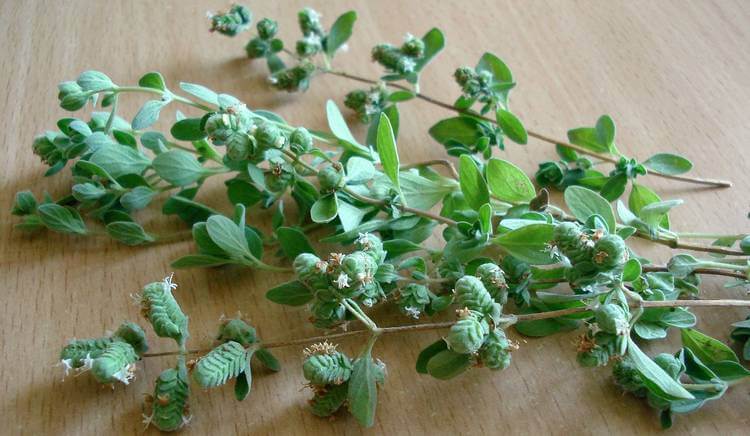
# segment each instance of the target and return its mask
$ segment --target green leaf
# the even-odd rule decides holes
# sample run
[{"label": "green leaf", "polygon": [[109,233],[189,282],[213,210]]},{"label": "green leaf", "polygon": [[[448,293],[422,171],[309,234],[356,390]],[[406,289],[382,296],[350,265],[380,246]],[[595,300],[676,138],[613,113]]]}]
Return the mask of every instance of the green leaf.
[{"label": "green leaf", "polygon": [[684,200],[678,199],[669,200],[651,203],[641,208],[638,215],[648,226],[655,227],[664,220],[668,213],[671,209],[682,204]]},{"label": "green leaf", "polygon": [[660,367],[650,358],[642,352],[634,341],[628,337],[628,347],[627,354],[632,360],[635,367],[647,388],[659,396],[666,399],[694,399],[693,395],[684,388]]},{"label": "green leaf", "polygon": [[272,371],[277,372],[281,371],[281,365],[277,358],[269,351],[263,348],[259,348],[253,355],[256,359],[262,363],[265,367]]},{"label": "green leaf", "polygon": [[474,160],[468,155],[461,155],[459,162],[459,180],[461,189],[467,202],[474,210],[478,210],[483,205],[489,202],[490,198],[488,187]]},{"label": "green leaf", "polygon": [[337,205],[337,215],[342,225],[343,230],[346,232],[354,229],[359,226],[367,211],[366,209],[363,209],[350,204],[345,201],[340,201]]},{"label": "green leaf", "polygon": [[433,28],[426,33],[422,38],[425,45],[424,55],[418,60],[415,67],[415,71],[420,72],[431,60],[435,56],[444,48],[445,40],[443,33],[437,28]]},{"label": "green leaf", "polygon": [[276,235],[282,250],[287,258],[294,260],[300,253],[309,253],[316,254],[305,234],[300,229],[292,227],[279,227],[276,231]]},{"label": "green leaf", "polygon": [[520,202],[530,202],[536,195],[534,185],[525,173],[519,168],[513,164],[504,160],[492,158],[487,165],[487,179],[490,191],[494,195],[501,200],[513,203]]},{"label": "green leaf", "polygon": [[171,266],[176,269],[199,267],[213,267],[223,265],[229,263],[228,259],[204,254],[199,254],[195,255],[187,255],[180,258],[171,263]]},{"label": "green leaf", "polygon": [[681,332],[683,346],[689,349],[699,359],[705,364],[710,365],[722,361],[726,361],[739,362],[739,360],[734,352],[727,345],[720,341],[704,334],[694,329],[683,329]]},{"label": "green leaf", "polygon": [[662,315],[659,321],[664,324],[681,329],[689,328],[695,325],[697,321],[694,314],[683,308],[676,308],[676,309],[666,312]]},{"label": "green leaf", "polygon": [[40,204],[37,208],[37,213],[43,224],[50,229],[58,232],[83,235],[87,233],[86,227],[80,215],[77,210],[52,203]]},{"label": "green leaf", "polygon": [[433,139],[446,146],[450,145],[453,141],[466,145],[473,145],[485,134],[481,127],[482,122],[472,117],[462,116],[458,116],[441,120],[431,127],[428,132]]},{"label": "green leaf", "polygon": [[496,114],[497,122],[500,127],[508,138],[519,144],[526,144],[528,141],[528,135],[526,129],[521,121],[511,112],[501,108],[499,108]]},{"label": "green leaf", "polygon": [[691,161],[679,155],[668,153],[659,153],[652,156],[642,163],[650,170],[661,174],[672,175],[679,175],[690,171],[694,167]]},{"label": "green leaf", "polygon": [[735,381],[750,376],[750,371],[749,371],[737,362],[731,361],[722,361],[707,365],[711,370],[724,381]]},{"label": "green leaf", "polygon": [[243,401],[250,393],[252,377],[250,368],[249,366],[237,376],[234,388],[235,398],[239,401]]},{"label": "green leaf", "polygon": [[608,151],[615,152],[614,145],[616,129],[613,119],[608,115],[602,115],[597,121],[595,129],[596,129],[598,139],[599,143],[606,147]]},{"label": "green leaf", "polygon": [[329,127],[334,136],[338,139],[342,147],[346,150],[354,154],[367,158],[371,158],[370,152],[357,142],[347,125],[342,114],[336,104],[333,100],[328,100],[326,106],[327,118]]},{"label": "green leaf", "polygon": [[[647,205],[653,203],[660,202],[661,198],[651,189],[643,185],[633,183],[628,200],[628,207],[636,216],[640,216],[641,210]],[[666,214],[659,224],[666,229],[670,228],[669,218]]]},{"label": "green leaf", "polygon": [[170,133],[175,139],[187,141],[197,141],[206,137],[207,135],[201,127],[201,118],[186,118],[176,122],[176,123],[171,126]]},{"label": "green leaf", "polygon": [[549,241],[553,239],[554,224],[541,223],[539,224],[530,224],[502,234],[494,238],[494,242],[510,254],[522,261],[532,264],[552,264],[557,262],[551,257],[548,247]]},{"label": "green leaf", "polygon": [[338,213],[338,200],[335,192],[321,197],[314,203],[310,211],[312,221],[318,223],[326,223],[335,219]]},{"label": "green leaf", "polygon": [[386,115],[381,112],[377,136],[377,148],[384,172],[389,178],[398,192],[401,193],[401,189],[399,179],[399,173],[400,165],[397,147],[390,121]]},{"label": "green leaf", "polygon": [[582,127],[580,128],[572,129],[567,132],[569,142],[595,152],[601,153],[605,153],[609,152],[609,147],[605,144],[600,143],[599,135],[595,128],[587,127]]},{"label": "green leaf", "polygon": [[597,193],[589,189],[578,186],[570,186],[565,190],[564,195],[565,202],[573,214],[579,221],[584,222],[591,216],[597,214],[601,216],[607,225],[609,233],[613,233],[616,229],[616,221],[614,213],[610,204],[607,200]]},{"label": "green leaf", "polygon": [[78,76],[77,83],[84,91],[89,91],[96,92],[113,87],[114,85],[110,78],[105,74],[98,71],[89,70],[82,73]]},{"label": "green leaf", "polygon": [[502,60],[492,53],[485,52],[480,59],[476,67],[477,72],[482,71],[487,71],[491,73],[495,81],[509,83],[514,81],[512,73],[510,69]]},{"label": "green leaf", "polygon": [[377,403],[376,368],[371,356],[371,352],[369,349],[354,362],[349,384],[347,396],[349,407],[351,413],[363,427],[370,427],[374,424],[374,420]]},{"label": "green leaf", "polygon": [[244,259],[252,256],[243,230],[230,219],[222,215],[214,215],[209,217],[206,223],[206,228],[212,241],[228,254],[231,257],[235,259]]},{"label": "green leaf", "polygon": [[167,105],[170,101],[156,100],[149,100],[142,106],[133,119],[131,124],[134,130],[142,130],[152,125],[158,120],[161,109]]},{"label": "green leaf", "polygon": [[376,170],[371,161],[363,158],[354,156],[347,161],[346,167],[347,183],[352,184],[368,183],[370,181],[376,176]]},{"label": "green leaf", "polygon": [[130,147],[117,144],[100,148],[90,157],[89,161],[100,167],[113,177],[116,178],[126,174],[141,174],[151,163],[150,159],[140,152]]},{"label": "green leaf", "polygon": [[417,359],[416,366],[416,372],[423,374],[428,374],[428,364],[429,360],[440,352],[447,350],[447,343],[442,339],[438,340],[421,351]]},{"label": "green leaf", "polygon": [[608,179],[606,183],[602,186],[599,192],[602,197],[609,201],[614,201],[618,199],[624,192],[626,188],[628,181],[627,175],[623,174],[616,174]]},{"label": "green leaf", "polygon": [[331,27],[327,38],[326,39],[326,51],[329,57],[333,57],[334,54],[351,36],[354,23],[357,19],[357,15],[355,11],[349,11],[339,16]]},{"label": "green leaf", "polygon": [[96,200],[100,198],[106,194],[107,190],[99,186],[92,183],[81,183],[73,186],[72,191],[72,195],[78,200],[82,202]]},{"label": "green leaf", "polygon": [[530,337],[543,337],[555,334],[561,331],[567,331],[572,330],[578,327],[578,323],[573,320],[567,320],[560,318],[562,319],[545,319],[526,321],[520,321],[514,325],[515,329],[522,335]]},{"label": "green leaf", "polygon": [[667,333],[666,328],[659,324],[643,321],[638,321],[633,327],[634,332],[641,338],[647,340],[661,339],[666,337]]},{"label": "green leaf", "polygon": [[142,209],[146,207],[150,203],[156,192],[150,188],[145,186],[137,186],[130,191],[123,194],[120,200],[121,205],[127,210],[132,211]]},{"label": "green leaf", "polygon": [[218,105],[218,94],[215,92],[201,85],[185,82],[180,82],[179,87],[185,92],[199,99],[214,105]]},{"label": "green leaf", "polygon": [[635,258],[631,258],[625,263],[622,276],[622,280],[626,282],[631,282],[636,280],[641,275],[642,271],[642,266],[639,260]]},{"label": "green leaf", "polygon": [[246,180],[237,178],[225,181],[225,185],[227,186],[227,196],[232,204],[242,204],[247,207],[252,206],[260,201],[263,197],[262,193],[253,185]]},{"label": "green leaf", "polygon": [[144,87],[162,90],[162,91],[166,90],[165,82],[163,76],[158,72],[149,72],[140,78],[138,83],[140,87]]},{"label": "green leaf", "polygon": [[472,364],[471,354],[462,354],[446,349],[432,356],[427,363],[427,372],[432,376],[441,380],[447,380],[455,377],[466,371]]},{"label": "green leaf", "polygon": [[300,306],[308,303],[313,299],[313,295],[310,289],[305,284],[300,281],[293,281],[287,282],[273,288],[266,293],[266,298],[278,304],[293,306]]},{"label": "green leaf", "polygon": [[21,216],[31,214],[36,210],[37,204],[36,200],[33,194],[29,191],[21,191],[16,193],[13,207],[11,213],[15,215]]},{"label": "green leaf", "polygon": [[153,167],[159,177],[172,184],[178,186],[185,186],[193,183],[197,181],[206,174],[206,170],[200,163],[193,154],[179,149],[173,149],[155,157],[153,161]]},{"label": "green leaf", "polygon": [[[428,210],[443,199],[447,195],[455,191],[455,181],[442,178],[436,180],[430,179],[411,172],[401,172],[400,177],[402,191],[407,200],[409,206],[419,209]],[[376,179],[376,184],[380,181]]]},{"label": "green leaf", "polygon": [[127,245],[138,245],[155,241],[154,237],[145,232],[142,226],[138,223],[126,221],[118,221],[107,224],[106,230],[110,237],[118,241]]}]

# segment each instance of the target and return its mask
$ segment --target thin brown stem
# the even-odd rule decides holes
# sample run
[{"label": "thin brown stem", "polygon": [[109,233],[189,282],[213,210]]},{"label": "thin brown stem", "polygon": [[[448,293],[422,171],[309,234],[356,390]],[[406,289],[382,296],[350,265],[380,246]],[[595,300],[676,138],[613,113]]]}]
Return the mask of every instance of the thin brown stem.
[{"label": "thin brown stem", "polygon": [[457,171],[454,165],[449,160],[445,159],[435,159],[426,161],[409,164],[405,164],[400,166],[400,170],[405,170],[418,167],[424,166],[428,166],[441,165],[446,167],[449,171],[454,179],[458,180],[459,176]]},{"label": "thin brown stem", "polygon": [[723,247],[682,242],[678,240],[673,240],[653,239],[639,232],[634,236],[659,244],[667,246],[674,249],[682,249],[699,252],[704,252],[734,256],[745,256],[746,254],[739,250]]},{"label": "thin brown stem", "polygon": [[[741,300],[722,299],[718,300],[682,300],[660,301],[643,301],[633,306],[645,308],[664,307],[750,307],[750,300]],[[354,336],[372,334],[370,329],[362,329],[344,332],[297,339],[264,342],[252,346],[260,348],[277,348],[307,344],[325,341],[331,341]],[[501,322],[511,324],[521,321],[529,321],[554,318],[582,313],[591,310],[585,306],[536,313],[512,315],[506,315]],[[380,328],[380,335],[419,331],[437,330],[449,328],[456,322],[452,321],[406,325]],[[156,357],[178,355],[177,351],[170,352],[146,353],[141,357]],[[211,349],[193,349],[187,351],[187,354],[206,354]]]},{"label": "thin brown stem", "polygon": [[[613,163],[617,163],[620,159],[611,156],[594,152],[587,149],[531,130],[527,130],[528,135],[545,142],[552,144],[559,144],[572,149],[582,154],[588,155],[607,162]],[[409,88],[399,84],[386,81],[386,85],[395,88],[408,91],[414,93],[415,97],[434,105],[451,111],[476,117],[495,123],[495,119],[466,111],[455,107],[451,104],[441,101],[421,93],[415,93]],[[730,187],[733,185],[731,181],[694,177],[669,175],[651,171],[648,174],[664,178],[697,184],[719,187]],[[329,74],[368,84],[375,85],[379,83],[378,81],[358,76],[341,71],[331,70],[323,70],[323,72]]]},{"label": "thin brown stem", "polygon": [[[736,278],[742,280],[746,280],[749,278],[744,274],[739,272],[726,270],[715,268],[697,268],[692,271],[696,274],[707,275],[712,275],[729,277]],[[643,272],[668,272],[667,266],[661,265],[645,265],[641,267]]]}]

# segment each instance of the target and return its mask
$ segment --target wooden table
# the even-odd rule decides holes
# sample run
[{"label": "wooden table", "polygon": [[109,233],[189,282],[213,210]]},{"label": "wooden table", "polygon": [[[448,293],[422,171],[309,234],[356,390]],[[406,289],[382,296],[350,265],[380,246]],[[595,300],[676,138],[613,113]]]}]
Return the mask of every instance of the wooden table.
[{"label": "wooden table", "polygon": [[[42,177],[45,168],[31,151],[31,139],[67,114],[57,106],[56,84],[90,68],[105,71],[118,83],[135,83],[142,73],[159,69],[174,89],[179,80],[195,82],[238,96],[252,106],[273,109],[294,123],[325,129],[324,102],[328,97],[338,101],[358,84],[332,77],[317,78],[308,93],[297,95],[276,94],[265,85],[265,68],[243,58],[244,35],[232,40],[208,33],[205,11],[226,8],[226,1],[117,2],[72,1],[64,2],[7,1],[0,3],[1,47],[2,163],[0,269],[4,299],[0,314],[3,359],[0,365],[0,434],[140,434],[141,402],[157,374],[172,361],[168,358],[148,359],[139,365],[136,381],[126,388],[102,389],[88,376],[61,381],[61,368],[52,366],[66,338],[98,336],[124,319],[140,320],[128,295],[170,273],[169,261],[194,249],[189,241],[149,248],[128,248],[103,238],[83,239],[51,234],[29,237],[12,228],[17,219],[8,213],[15,191],[31,188],[38,196],[45,190],[56,196],[69,192],[70,172],[49,178]],[[695,161],[694,175],[732,179],[733,189],[711,190],[651,177],[642,180],[666,197],[688,200],[673,213],[674,228],[697,231],[747,232],[750,145],[747,110],[750,99],[750,4],[742,1],[646,2],[479,1],[449,2],[387,1],[315,1],[327,24],[350,7],[360,14],[348,52],[335,59],[336,66],[372,78],[381,71],[369,61],[369,48],[379,41],[399,42],[407,31],[419,35],[436,25],[445,31],[449,45],[425,71],[421,87],[425,93],[450,102],[459,94],[451,75],[457,65],[473,65],[485,50],[506,59],[518,79],[511,103],[530,128],[562,138],[568,128],[591,124],[605,112],[618,122],[618,146],[624,152],[643,159],[658,151],[678,151]],[[510,368],[500,374],[478,369],[446,383],[415,374],[413,366],[419,350],[440,336],[439,331],[384,338],[374,352],[388,364],[388,377],[371,434],[540,433],[585,434],[657,432],[658,418],[643,402],[621,394],[611,385],[609,369],[583,370],[575,363],[574,334],[522,341]],[[237,404],[230,387],[193,394],[191,434],[353,434],[362,432],[353,419],[320,420],[306,412],[300,348],[277,350],[285,369],[282,373],[257,375],[250,399]],[[176,296],[190,317],[193,346],[208,346],[220,316],[241,311],[258,326],[261,337],[273,340],[313,335],[304,310],[277,306],[264,299],[265,290],[287,278],[283,275],[232,269],[178,271]],[[739,386],[699,412],[676,418],[674,434],[747,434],[748,386]],[[444,150],[425,133],[434,122],[451,114],[422,102],[402,104],[401,161],[408,162],[444,157]],[[288,42],[297,37],[296,11],[309,2],[286,2],[253,4],[256,15],[277,18]],[[747,310],[696,309],[701,330],[727,340],[730,322],[745,318]],[[550,145],[532,140],[526,147],[511,145],[503,155],[530,172],[540,160],[555,158]],[[230,211],[219,180],[212,182],[199,199],[225,212]],[[175,220],[146,212],[138,216],[151,228],[162,231],[185,228]],[[704,296],[743,298],[742,289],[724,290],[719,280],[705,280]],[[143,100],[134,96],[123,100],[122,113],[132,116]],[[668,250],[641,246],[642,252],[663,263],[668,257]],[[388,312],[376,314],[384,325],[405,321]],[[675,349],[680,338],[672,337],[651,350]],[[357,338],[342,342],[342,349],[352,353],[361,343]],[[153,339],[152,350],[171,350],[169,341]],[[252,223],[267,221],[268,213],[251,211]]]}]

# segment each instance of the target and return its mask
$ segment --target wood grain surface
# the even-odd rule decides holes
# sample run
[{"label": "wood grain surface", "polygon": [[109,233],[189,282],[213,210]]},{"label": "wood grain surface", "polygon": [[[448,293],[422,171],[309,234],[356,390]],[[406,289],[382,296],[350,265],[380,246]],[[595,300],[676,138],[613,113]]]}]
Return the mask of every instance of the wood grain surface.
[{"label": "wood grain surface", "polygon": [[[325,129],[324,103],[328,97],[339,101],[358,84],[334,77],[318,77],[308,93],[291,95],[272,92],[265,83],[266,68],[242,57],[246,36],[231,39],[207,33],[206,11],[226,8],[224,1],[34,1],[0,0],[0,101],[2,158],[0,162],[0,259],[2,356],[0,364],[0,434],[142,434],[141,402],[169,358],[152,358],[140,363],[134,384],[102,390],[88,375],[61,381],[62,370],[54,365],[60,348],[68,338],[97,336],[126,319],[140,318],[128,295],[170,273],[169,261],[194,249],[189,241],[147,248],[128,248],[103,238],[77,238],[45,233],[30,237],[12,228],[17,219],[8,214],[16,191],[24,189],[60,195],[70,191],[69,171],[44,179],[45,166],[31,153],[31,140],[67,114],[57,105],[56,84],[90,68],[107,72],[117,84],[135,83],[143,72],[160,70],[173,87],[183,79],[238,96],[251,106],[276,110],[292,123]],[[673,213],[673,228],[690,231],[748,232],[750,144],[750,3],[746,1],[445,1],[311,1],[253,2],[255,14],[279,19],[282,37],[291,42],[297,37],[296,11],[307,4],[322,11],[327,24],[349,8],[360,13],[348,52],[336,57],[336,67],[374,78],[381,71],[369,61],[369,48],[377,42],[399,42],[407,31],[419,36],[435,25],[446,31],[447,47],[423,73],[422,92],[450,102],[459,94],[451,73],[458,65],[473,65],[485,50],[506,59],[518,79],[511,104],[529,128],[563,138],[568,128],[591,124],[605,112],[618,122],[618,146],[624,153],[643,159],[658,151],[678,151],[696,162],[695,175],[732,179],[734,188],[713,190],[650,177],[642,180],[666,197],[688,200]],[[659,431],[657,416],[641,401],[620,394],[611,383],[609,369],[583,370],[575,363],[574,334],[522,341],[511,367],[499,374],[477,369],[446,383],[415,374],[414,361],[420,349],[440,337],[439,331],[386,337],[378,343],[373,354],[388,363],[388,380],[380,396],[375,427],[363,432],[349,416],[330,421],[315,418],[304,409],[310,393],[303,388],[300,347],[277,350],[285,370],[276,374],[258,372],[248,401],[236,403],[231,387],[193,394],[193,419],[185,434],[641,434]],[[304,310],[273,305],[262,296],[268,288],[286,279],[285,275],[228,269],[178,271],[176,296],[191,319],[192,346],[209,346],[220,315],[243,312],[269,341],[313,335]],[[748,434],[750,387],[741,385],[693,415],[678,416],[672,434]],[[445,157],[443,148],[428,137],[427,128],[450,113],[419,101],[402,104],[401,162]],[[746,317],[747,309],[697,309],[700,330],[727,340],[730,323]],[[555,158],[550,145],[533,140],[526,146],[510,145],[503,155],[530,172],[540,160]],[[162,232],[185,229],[176,219],[145,212],[138,216],[149,229]],[[221,180],[212,180],[198,199],[228,213]],[[707,279],[702,290],[706,297],[747,298],[742,289],[725,290],[719,280]],[[130,118],[144,99],[131,95],[122,100],[121,113]],[[669,251],[639,244],[641,252],[663,263]],[[394,325],[406,321],[388,311],[374,314],[382,325]],[[674,349],[680,340],[673,335],[650,351]],[[252,224],[266,225],[268,212],[250,212]],[[154,351],[171,350],[170,342],[151,338]],[[361,339],[343,341],[342,349],[354,353]]]}]

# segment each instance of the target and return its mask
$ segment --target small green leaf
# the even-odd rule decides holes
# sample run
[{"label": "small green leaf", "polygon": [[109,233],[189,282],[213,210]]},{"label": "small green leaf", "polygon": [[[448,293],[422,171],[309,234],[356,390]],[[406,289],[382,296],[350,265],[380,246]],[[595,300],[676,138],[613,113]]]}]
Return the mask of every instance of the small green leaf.
[{"label": "small green leaf", "polygon": [[318,223],[326,223],[332,221],[338,215],[338,200],[336,194],[332,193],[321,197],[314,203],[310,211],[312,221]]},{"label": "small green leaf", "polygon": [[356,184],[367,183],[373,179],[376,174],[376,170],[371,161],[363,158],[354,156],[349,159],[346,166],[347,183],[352,184]]},{"label": "small green leaf", "polygon": [[150,203],[156,192],[150,188],[145,186],[138,186],[122,195],[120,202],[123,207],[128,210],[131,211],[142,209],[146,207]]},{"label": "small green leaf", "polygon": [[21,191],[16,193],[15,200],[11,213],[15,215],[21,216],[31,214],[36,210],[37,204],[36,200],[33,194],[29,191]]},{"label": "small green leaf", "polygon": [[339,140],[339,142],[344,149],[352,153],[366,158],[370,158],[370,152],[357,142],[346,123],[344,118],[336,104],[333,100],[328,100],[326,106],[327,118],[329,127],[334,136]]},{"label": "small green leaf", "polygon": [[266,298],[278,304],[293,306],[300,306],[308,303],[313,299],[313,295],[311,291],[304,283],[295,280],[293,281],[287,282],[273,288],[266,293]]},{"label": "small green leaf", "polygon": [[89,201],[94,201],[100,198],[106,194],[107,190],[99,186],[92,183],[81,183],[73,186],[72,191],[72,195],[78,200],[82,202]]},{"label": "small green leaf", "polygon": [[472,117],[461,116],[441,120],[431,127],[428,132],[434,140],[448,147],[452,142],[456,142],[466,145],[473,145],[485,134],[481,127],[482,122]]},{"label": "small green leaf", "polygon": [[106,75],[98,71],[89,70],[84,72],[78,77],[77,84],[85,91],[98,92],[113,87],[114,85],[110,78]]},{"label": "small green leaf", "polygon": [[615,152],[614,145],[616,130],[614,122],[609,115],[602,115],[597,121],[595,129],[596,129],[598,141],[602,145],[610,152]]},{"label": "small green leaf", "polygon": [[182,90],[191,95],[199,99],[214,105],[218,105],[218,94],[215,92],[201,85],[185,82],[181,82],[179,85]]},{"label": "small green leaf", "polygon": [[444,48],[445,40],[443,33],[437,28],[431,28],[422,38],[425,45],[424,55],[418,60],[414,71],[420,72],[431,60],[435,56]]},{"label": "small green leaf", "polygon": [[339,16],[331,27],[326,42],[326,52],[329,57],[333,57],[334,53],[349,39],[352,33],[353,26],[357,18],[357,15],[355,11],[349,11]]},{"label": "small green leaf", "polygon": [[235,397],[238,401],[242,401],[249,395],[251,388],[251,383],[252,379],[251,370],[249,366],[237,376],[234,388]]},{"label": "small green leaf", "polygon": [[623,271],[622,280],[627,282],[631,282],[636,280],[640,276],[642,272],[642,268],[641,264],[639,260],[635,258],[631,258],[625,263]]},{"label": "small green leaf", "polygon": [[474,210],[478,210],[483,205],[489,202],[490,198],[488,187],[486,182],[479,170],[474,160],[468,155],[461,155],[459,162],[459,180],[461,189],[467,202]]},{"label": "small green leaf", "polygon": [[399,173],[400,165],[397,147],[390,121],[386,115],[381,112],[377,136],[377,147],[384,172],[389,178],[398,192],[400,193],[401,189],[399,179]]},{"label": "small green leaf", "polygon": [[526,144],[528,141],[528,135],[526,129],[520,119],[519,119],[511,112],[501,108],[498,108],[496,116],[498,124],[508,138],[519,144]]},{"label": "small green leaf", "polygon": [[510,254],[522,261],[532,264],[540,265],[557,263],[551,256],[547,245],[553,239],[554,224],[541,223],[539,224],[530,224],[502,234],[494,238],[494,242]]},{"label": "small green leaf", "polygon": [[568,139],[572,144],[580,146],[592,151],[600,153],[605,153],[609,152],[609,147],[605,144],[600,143],[598,133],[595,128],[587,127],[582,127],[580,128],[572,129],[567,132]]},{"label": "small green leaf", "polygon": [[309,253],[316,254],[305,234],[300,229],[292,227],[279,227],[276,231],[276,235],[280,245],[286,257],[293,260],[301,253]]},{"label": "small green leaf", "polygon": [[492,158],[487,165],[487,179],[490,191],[500,200],[513,203],[520,202],[530,202],[536,195],[534,185],[528,177],[520,168],[509,162],[504,160]]},{"label": "small green leaf", "polygon": [[272,371],[277,372],[281,370],[281,365],[277,358],[269,351],[267,349],[261,348],[256,351],[253,355],[256,359],[262,363],[265,367]]},{"label": "small green leaf", "polygon": [[565,190],[564,195],[565,202],[573,214],[579,221],[584,222],[591,216],[597,214],[601,216],[607,225],[609,233],[613,233],[616,229],[616,221],[614,213],[610,204],[607,200],[597,193],[589,189],[578,186],[570,186]]},{"label": "small green leaf", "polygon": [[642,164],[650,170],[661,174],[672,175],[679,175],[690,171],[694,167],[691,161],[679,155],[668,153],[659,153],[652,156]]},{"label": "small green leaf", "polygon": [[369,349],[354,362],[349,384],[347,396],[349,407],[351,413],[363,427],[371,427],[374,423],[375,414],[377,403],[376,368],[371,356]]},{"label": "small green leaf", "polygon": [[212,241],[228,254],[231,257],[235,259],[242,259],[252,256],[243,230],[230,219],[222,215],[214,215],[209,217],[206,223],[206,228]]},{"label": "small green leaf", "polygon": [[669,375],[650,358],[642,352],[634,341],[628,337],[628,345],[627,354],[632,360],[636,369],[641,376],[642,380],[648,389],[664,399],[694,399],[693,395],[682,387],[680,383],[676,381]]},{"label": "small green leaf", "polygon": [[158,72],[149,72],[140,78],[138,82],[139,86],[156,89],[162,90],[162,91],[166,90],[165,82],[163,76]]},{"label": "small green leaf", "polygon": [[447,380],[455,377],[466,371],[472,364],[471,354],[462,354],[446,349],[432,356],[427,363],[427,372],[432,376],[441,380]]},{"label": "small green leaf", "polygon": [[91,156],[89,160],[104,170],[115,179],[126,174],[141,174],[151,163],[150,159],[140,152],[130,147],[117,144],[109,146],[103,147],[99,149]]},{"label": "small green leaf", "polygon": [[[661,202],[661,198],[651,189],[643,185],[633,183],[628,200],[628,207],[636,216],[640,216],[641,210],[647,205],[652,203]],[[670,228],[669,216],[666,214],[659,224],[662,227],[666,229]]]},{"label": "small green leaf", "polygon": [[37,206],[37,212],[39,217],[44,225],[51,230],[58,232],[83,235],[87,233],[86,227],[78,211],[72,208],[68,208],[54,203],[47,203]]},{"label": "small green leaf", "polygon": [[170,132],[175,139],[187,141],[197,141],[206,137],[207,135],[201,127],[201,118],[186,118],[176,122],[176,123],[172,125]]},{"label": "small green leaf", "polygon": [[156,100],[149,100],[142,106],[133,119],[131,124],[134,130],[142,130],[152,125],[158,120],[160,112],[170,101]]},{"label": "small green leaf", "polygon": [[476,67],[476,71],[487,71],[491,73],[495,81],[498,82],[512,83],[514,81],[512,73],[510,69],[502,60],[492,53],[485,52],[480,59]]},{"label": "small green leaf", "polygon": [[155,239],[144,230],[138,223],[127,221],[117,221],[107,224],[106,230],[110,237],[118,241],[127,245],[138,245],[154,241]]},{"label": "small green leaf", "polygon": [[172,184],[178,186],[185,186],[193,183],[197,181],[206,174],[206,170],[200,163],[193,154],[177,149],[173,149],[155,157],[153,161],[153,167],[159,177]]},{"label": "small green leaf", "polygon": [[689,349],[705,364],[710,365],[718,362],[725,361],[739,362],[739,360],[734,352],[727,345],[722,342],[704,334],[694,329],[683,329],[681,332],[682,341],[684,346]]},{"label": "small green leaf", "polygon": [[199,267],[213,267],[227,264],[229,259],[203,254],[198,254],[196,255],[187,255],[180,258],[171,263],[171,266],[176,269]]},{"label": "small green leaf", "polygon": [[337,215],[342,225],[343,230],[346,232],[357,228],[361,223],[367,211],[367,209],[360,208],[350,204],[345,201],[340,201],[337,205]]},{"label": "small green leaf", "polygon": [[428,364],[429,360],[437,354],[442,351],[447,350],[447,344],[444,339],[439,339],[439,340],[428,346],[420,352],[416,364],[416,372],[423,374],[428,374]]}]

